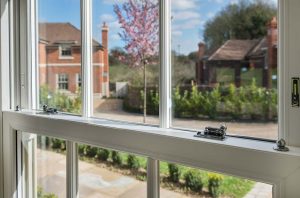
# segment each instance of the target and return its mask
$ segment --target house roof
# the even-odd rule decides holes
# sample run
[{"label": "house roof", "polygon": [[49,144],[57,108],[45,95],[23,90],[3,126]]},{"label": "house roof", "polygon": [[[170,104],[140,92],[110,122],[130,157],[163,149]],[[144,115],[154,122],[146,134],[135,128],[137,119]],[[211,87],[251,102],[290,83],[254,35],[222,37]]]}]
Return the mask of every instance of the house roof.
[{"label": "house roof", "polygon": [[[81,44],[81,31],[73,25],[70,23],[39,23],[39,37],[40,41],[45,42],[49,45],[55,45],[64,43],[67,44],[72,44],[78,46],[82,45]],[[93,45],[96,46],[103,47],[100,43],[93,39]]]},{"label": "house roof", "polygon": [[220,48],[209,57],[208,60],[228,60],[233,61],[231,60],[236,60],[241,61],[239,60],[244,60],[245,58],[252,49],[258,44],[260,40],[256,39],[252,40],[229,40],[223,44]]}]

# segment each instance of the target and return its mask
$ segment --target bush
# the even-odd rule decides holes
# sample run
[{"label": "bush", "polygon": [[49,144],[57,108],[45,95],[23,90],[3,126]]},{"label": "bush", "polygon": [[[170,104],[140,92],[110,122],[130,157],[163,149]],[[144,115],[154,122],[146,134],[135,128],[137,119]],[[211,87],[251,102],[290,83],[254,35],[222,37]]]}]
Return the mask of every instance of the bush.
[{"label": "bush", "polygon": [[45,193],[43,189],[43,188],[38,186],[37,193],[37,198],[58,198],[55,194],[51,193]]},{"label": "bush", "polygon": [[140,167],[140,163],[138,158],[134,155],[128,155],[127,160],[127,164],[130,169],[138,170]]},{"label": "bush", "polygon": [[170,180],[175,183],[178,183],[180,178],[180,175],[181,173],[179,168],[178,165],[172,164],[168,164],[169,176]]},{"label": "bush", "polygon": [[213,198],[217,198],[221,194],[220,189],[221,184],[224,178],[222,175],[213,173],[209,173],[208,176],[208,181],[209,185],[208,183],[209,192],[212,196]]},{"label": "bush", "polygon": [[66,150],[66,142],[63,140],[58,139],[54,138],[51,139],[52,145],[52,149]]},{"label": "bush", "polygon": [[110,154],[109,150],[100,148],[97,150],[97,159],[104,161],[107,161],[108,157],[109,159],[109,154]]},{"label": "bush", "polygon": [[122,165],[122,159],[119,153],[120,152],[114,151],[112,151],[112,160],[113,164],[118,165]]},{"label": "bush", "polygon": [[88,157],[94,158],[97,154],[98,148],[97,147],[87,146],[85,148],[84,154]]},{"label": "bush", "polygon": [[85,147],[87,146],[80,144],[78,146],[78,154],[82,156],[83,156],[85,152]]},{"label": "bush", "polygon": [[201,192],[203,187],[203,183],[199,172],[195,170],[189,170],[189,171],[185,173],[184,178],[185,182],[185,186],[189,189],[190,189],[195,192]]}]

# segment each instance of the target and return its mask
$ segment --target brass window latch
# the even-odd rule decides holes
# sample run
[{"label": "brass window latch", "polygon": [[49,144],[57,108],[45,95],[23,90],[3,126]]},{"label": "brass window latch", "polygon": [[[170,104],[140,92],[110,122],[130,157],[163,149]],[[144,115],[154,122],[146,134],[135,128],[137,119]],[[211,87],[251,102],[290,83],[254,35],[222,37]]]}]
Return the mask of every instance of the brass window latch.
[{"label": "brass window latch", "polygon": [[218,128],[210,127],[206,127],[204,131],[200,131],[194,136],[196,137],[200,137],[204,138],[220,140],[224,140],[226,138],[226,134],[227,126],[224,124],[220,124],[222,125]]}]

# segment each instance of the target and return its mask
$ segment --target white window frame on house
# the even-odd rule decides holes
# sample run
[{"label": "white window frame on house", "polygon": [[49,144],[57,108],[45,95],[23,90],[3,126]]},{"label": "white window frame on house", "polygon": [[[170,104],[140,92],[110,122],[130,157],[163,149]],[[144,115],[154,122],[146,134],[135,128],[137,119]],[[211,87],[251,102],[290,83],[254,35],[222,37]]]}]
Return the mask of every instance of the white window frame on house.
[{"label": "white window frame on house", "polygon": [[[72,46],[69,44],[60,44],[59,47],[59,59],[74,59],[74,57],[72,55]],[[69,54],[64,54],[64,51],[68,51],[71,53]]]},{"label": "white window frame on house", "polygon": [[77,73],[76,76],[76,87],[79,88],[81,87],[82,83],[81,73]]},{"label": "white window frame on house", "polygon": [[65,73],[61,73],[57,74],[57,88],[60,90],[68,90],[69,88],[69,75]]},{"label": "white window frame on house", "polygon": [[[300,135],[299,108],[291,108],[291,90],[290,79],[295,76],[300,76],[299,61],[300,41],[299,36],[300,26],[298,22],[300,6],[300,0],[279,0],[279,63],[280,67],[279,76],[279,137],[286,139],[290,152],[273,151],[274,143],[250,139],[245,139],[229,137],[224,141],[195,138],[194,134],[177,129],[170,128],[171,118],[171,82],[170,78],[171,70],[171,53],[170,0],[160,0],[160,7],[160,127],[150,126],[91,118],[92,112],[92,63],[91,0],[81,0],[82,26],[82,84],[83,116],[75,116],[62,114],[54,115],[44,115],[37,112],[38,97],[36,90],[37,85],[36,58],[36,47],[31,44],[37,37],[35,0],[1,0],[1,45],[0,96],[2,116],[0,120],[1,125],[0,170],[0,197],[6,198],[13,197],[24,197],[24,181],[28,181],[22,171],[20,154],[20,144],[18,134],[23,131],[41,135],[56,137],[67,140],[67,197],[78,197],[78,162],[76,148],[76,143],[82,143],[148,156],[147,181],[147,198],[159,198],[159,160],[176,163],[268,183],[273,185],[273,198],[297,198],[300,194]],[[14,111],[17,105],[21,107],[22,111]]]}]

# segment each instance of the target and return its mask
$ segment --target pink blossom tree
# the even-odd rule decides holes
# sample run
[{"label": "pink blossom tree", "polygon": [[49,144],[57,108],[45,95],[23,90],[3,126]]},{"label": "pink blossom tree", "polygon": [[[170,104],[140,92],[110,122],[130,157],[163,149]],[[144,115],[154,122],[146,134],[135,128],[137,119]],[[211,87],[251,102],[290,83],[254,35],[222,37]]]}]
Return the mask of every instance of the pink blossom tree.
[{"label": "pink blossom tree", "polygon": [[147,86],[146,66],[151,63],[158,54],[159,40],[159,8],[157,0],[129,0],[121,5],[123,6],[114,5],[114,11],[116,14],[122,30],[119,34],[121,38],[125,43],[125,49],[128,55],[126,58],[129,64],[133,68],[142,68],[143,72],[144,86],[143,97],[144,102],[143,107],[144,118],[143,120],[145,124],[146,120],[146,108],[147,102],[146,98]]}]

